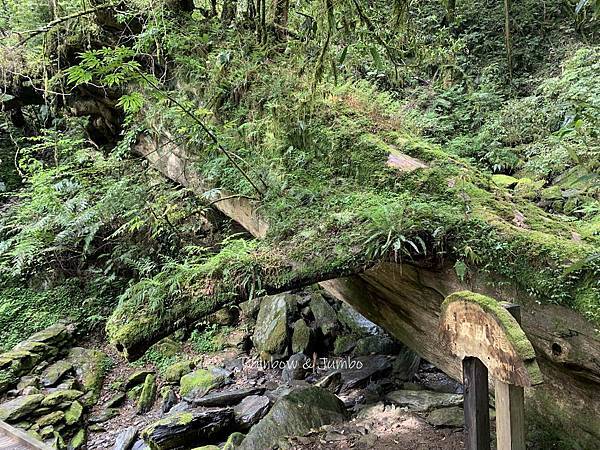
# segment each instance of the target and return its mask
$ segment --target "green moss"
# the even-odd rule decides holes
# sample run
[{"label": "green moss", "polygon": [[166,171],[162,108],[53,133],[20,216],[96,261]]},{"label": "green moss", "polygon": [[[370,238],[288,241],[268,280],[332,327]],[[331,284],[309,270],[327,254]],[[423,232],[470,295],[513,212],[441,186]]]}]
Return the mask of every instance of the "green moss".
[{"label": "green moss", "polygon": [[194,366],[193,362],[189,361],[180,361],[169,366],[164,372],[163,376],[165,381],[173,383],[179,383],[182,377],[192,371]]},{"label": "green moss", "polygon": [[137,404],[137,410],[138,414],[142,414],[147,412],[151,409],[156,397],[157,388],[156,381],[156,376],[153,374],[148,374],[144,382]]},{"label": "green moss", "polygon": [[201,396],[215,387],[223,381],[222,376],[215,375],[211,371],[203,369],[199,369],[183,376],[180,381],[180,393],[182,397],[196,394]]},{"label": "green moss", "polygon": [[245,435],[239,432],[235,432],[230,435],[227,440],[224,446],[223,445],[223,450],[235,450],[241,444],[245,437]]},{"label": "green moss", "polygon": [[65,417],[64,415],[66,425],[70,426],[76,424],[81,419],[83,412],[83,408],[82,404],[77,401],[74,401],[65,412]]},{"label": "green moss", "polygon": [[531,343],[516,320],[502,305],[502,303],[486,296],[468,291],[461,291],[452,294],[447,297],[442,304],[441,309],[441,315],[446,314],[446,310],[451,303],[460,302],[469,302],[477,305],[493,318],[504,331],[508,340],[525,365],[529,373],[530,381],[534,384],[542,382],[542,376],[539,367],[535,361],[536,355]]},{"label": "green moss", "polygon": [[77,431],[69,443],[69,448],[71,448],[74,450],[82,449],[85,445],[87,441],[87,435],[86,430],[82,428]]}]

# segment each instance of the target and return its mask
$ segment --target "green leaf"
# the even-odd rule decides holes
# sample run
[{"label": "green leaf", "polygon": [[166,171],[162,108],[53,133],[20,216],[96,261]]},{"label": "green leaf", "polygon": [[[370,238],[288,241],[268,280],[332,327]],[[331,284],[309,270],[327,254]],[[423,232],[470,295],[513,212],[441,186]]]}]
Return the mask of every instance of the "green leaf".
[{"label": "green leaf", "polygon": [[461,260],[459,260],[455,262],[454,268],[456,273],[462,282],[464,282],[465,277],[468,271],[468,266]]},{"label": "green leaf", "polygon": [[117,106],[122,108],[126,114],[132,114],[136,113],[143,107],[144,101],[143,97],[139,92],[135,92],[130,94],[121,96],[118,102],[117,101]]}]

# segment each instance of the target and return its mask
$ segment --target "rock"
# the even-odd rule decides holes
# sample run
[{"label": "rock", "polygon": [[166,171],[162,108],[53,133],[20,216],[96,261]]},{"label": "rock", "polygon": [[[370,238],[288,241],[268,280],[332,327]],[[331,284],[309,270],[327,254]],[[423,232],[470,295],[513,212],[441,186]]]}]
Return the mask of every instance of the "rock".
[{"label": "rock", "polygon": [[152,407],[156,398],[156,392],[157,388],[156,383],[156,376],[153,374],[148,374],[145,379],[141,393],[137,403],[137,407],[136,410],[137,414],[143,414],[149,411]]},{"label": "rock", "polygon": [[51,426],[47,426],[40,430],[39,433],[42,438],[45,439],[54,435],[54,428]]},{"label": "rock", "polygon": [[411,390],[399,390],[390,392],[386,396],[387,400],[399,406],[404,406],[413,411],[424,412],[437,408],[441,408],[461,405],[463,401],[463,396],[458,394],[452,394],[435,392],[423,390],[419,391]]},{"label": "rock", "polygon": [[427,422],[436,427],[451,427],[458,428],[464,426],[464,409],[456,406],[454,407],[442,408],[433,410],[427,415],[426,420]]},{"label": "rock", "polygon": [[357,341],[353,354],[356,356],[365,356],[375,354],[390,355],[396,353],[398,346],[389,336],[381,334],[377,335],[364,337]]},{"label": "rock", "polygon": [[267,396],[252,395],[243,399],[240,404],[236,405],[234,408],[234,415],[237,425],[243,430],[247,430],[265,416],[269,409],[270,401]]},{"label": "rock", "polygon": [[225,435],[233,424],[233,410],[229,407],[210,410],[187,412],[171,415],[152,424],[143,430],[142,435],[145,442],[153,449],[165,450],[217,441]]},{"label": "rock", "polygon": [[233,325],[238,322],[239,314],[239,309],[230,307],[226,307],[220,309],[202,319],[209,324],[212,324],[222,326],[229,326]]},{"label": "rock", "polygon": [[66,425],[70,426],[76,424],[80,420],[83,413],[83,407],[81,403],[75,400],[65,412],[65,417],[64,415]]},{"label": "rock", "polygon": [[401,349],[396,359],[393,363],[393,373],[396,378],[402,381],[408,381],[413,379],[418,370],[421,360],[421,358],[413,351],[407,347],[403,346]]},{"label": "rock", "polygon": [[260,308],[261,302],[261,298],[255,298],[239,303],[238,307],[239,306],[241,310],[243,315],[248,318],[256,319]]},{"label": "rock", "polygon": [[265,417],[252,427],[239,448],[245,450],[265,449],[269,448],[284,436],[301,436],[313,429],[328,424],[343,421],[345,417],[345,410],[341,401],[333,394],[327,390],[312,386],[305,388],[296,388],[288,394],[281,397],[274,405]]},{"label": "rock", "polygon": [[[79,387],[76,379],[67,379],[58,385],[55,389],[58,390],[70,390],[74,389],[78,390]],[[49,388],[49,390],[54,389],[54,388]]]},{"label": "rock", "polygon": [[269,398],[271,402],[275,402],[280,398],[290,393],[294,388],[288,385],[282,384],[273,390],[269,390],[265,392],[265,395]]},{"label": "rock", "polygon": [[96,350],[91,350],[79,347],[74,347],[70,349],[67,359],[74,366],[78,382],[86,393],[85,405],[90,406],[96,403],[99,397],[105,373],[105,369],[108,358],[103,352]]},{"label": "rock", "polygon": [[18,383],[16,387],[18,391],[22,391],[27,388],[30,387],[38,388],[39,386],[40,378],[37,376],[30,375],[26,375],[21,378]]},{"label": "rock", "polygon": [[21,395],[29,395],[40,394],[41,392],[41,390],[33,386],[29,386],[22,390]]},{"label": "rock", "polygon": [[14,422],[34,411],[40,404],[45,397],[41,394],[35,394],[15,398],[15,399],[0,405],[0,419],[9,422]]},{"label": "rock", "polygon": [[105,409],[89,417],[89,423],[94,424],[103,423],[110,420],[118,415],[119,415],[119,410],[114,408],[108,408],[110,409]]},{"label": "rock", "polygon": [[[85,443],[83,440],[79,445],[71,445],[71,442],[68,448],[65,444],[64,438],[60,435],[60,433],[55,430],[53,433],[52,447],[59,450],[63,450],[63,449],[67,448],[67,450],[77,450],[82,448]],[[76,444],[80,443],[76,441],[75,444]]]},{"label": "rock", "polygon": [[316,383],[315,382],[315,386],[327,389],[334,393],[338,393],[342,386],[342,375],[340,371],[335,371],[328,374]]},{"label": "rock", "polygon": [[193,402],[194,400],[202,397],[211,390],[221,386],[225,383],[226,379],[225,375],[217,375],[211,371],[203,369],[198,369],[182,377],[180,383],[180,395],[188,401]]},{"label": "rock", "polygon": [[334,347],[333,352],[335,356],[338,356],[346,354],[353,350],[356,345],[357,341],[357,337],[352,335],[341,335],[337,336],[334,342]]},{"label": "rock", "polygon": [[305,355],[301,353],[293,354],[286,363],[282,372],[282,378],[284,382],[289,383],[295,380],[303,380],[305,376],[307,370],[305,366],[308,359]]},{"label": "rock", "polygon": [[161,408],[161,412],[165,413],[169,412],[177,403],[177,398],[175,393],[172,388],[162,389],[161,395],[162,397]]},{"label": "rock", "polygon": [[173,339],[169,337],[166,337],[158,342],[152,346],[152,349],[165,357],[174,357],[181,354],[183,349],[182,343]]},{"label": "rock", "polygon": [[419,383],[427,389],[438,392],[458,394],[462,394],[464,391],[462,384],[452,379],[442,372],[428,372],[430,373],[420,374]]},{"label": "rock", "polygon": [[133,426],[122,431],[118,434],[113,447],[113,450],[129,450],[136,440],[138,433],[138,429]]},{"label": "rock", "polygon": [[292,353],[303,353],[308,354],[312,348],[313,332],[311,328],[307,325],[303,319],[298,319],[292,326],[293,330],[292,337]]},{"label": "rock", "polygon": [[265,360],[269,360],[270,358],[279,359],[283,358],[289,354],[288,349],[288,322],[295,312],[296,308],[295,296],[288,294],[279,294],[277,295],[264,297],[261,302],[254,333],[252,340],[261,357]]},{"label": "rock", "polygon": [[335,332],[338,328],[338,324],[337,315],[335,311],[320,293],[316,293],[311,296],[310,307],[313,313],[317,325],[325,336],[330,336],[335,334]]},{"label": "rock", "polygon": [[49,425],[54,425],[63,420],[66,414],[62,411],[55,411],[43,416],[35,422],[41,428],[45,427]]},{"label": "rock", "polygon": [[188,403],[184,401],[179,403],[174,406],[169,410],[169,414],[173,414],[177,413],[188,412],[194,409],[191,404]]},{"label": "rock", "polygon": [[53,386],[66,374],[73,369],[73,365],[70,362],[63,360],[54,363],[45,369],[41,376],[41,382],[42,386],[47,387]]},{"label": "rock", "polygon": [[124,391],[128,391],[132,389],[132,388],[145,382],[148,375],[153,375],[155,372],[152,370],[141,370],[135,372],[127,378],[127,380],[123,383],[122,387]]},{"label": "rock", "polygon": [[[368,380],[385,375],[392,368],[389,358],[383,355],[377,355],[372,357],[359,357],[348,361],[347,368],[340,369],[342,380],[342,386],[341,391],[346,391],[364,385]],[[355,365],[351,367],[353,363]]]},{"label": "rock", "polygon": [[122,392],[121,392],[112,396],[104,405],[105,408],[115,408],[120,406],[125,402],[126,398],[126,394]]},{"label": "rock", "polygon": [[242,442],[244,440],[245,436],[244,434],[237,432],[233,432],[228,438],[222,450],[233,450],[237,449]]},{"label": "rock", "polygon": [[194,363],[190,361],[183,361],[172,364],[165,370],[163,378],[166,382],[173,383],[179,383],[181,378],[192,371],[194,367]]},{"label": "rock", "polygon": [[360,336],[376,335],[382,333],[383,331],[380,327],[363,316],[343,301],[337,314],[339,322],[348,330],[353,334]]},{"label": "rock", "polygon": [[132,450],[150,450],[150,446],[149,448],[144,441],[140,439],[134,443],[131,449]]},{"label": "rock", "polygon": [[213,392],[199,398],[192,399],[191,403],[195,406],[212,407],[217,407],[230,406],[238,403],[250,395],[261,394],[264,392],[264,388],[246,388],[242,389],[238,389],[219,392]]},{"label": "rock", "polygon": [[71,402],[80,398],[83,394],[83,392],[76,390],[65,390],[63,391],[57,391],[50,394],[43,399],[41,406],[48,407],[52,407],[64,402]]},{"label": "rock", "polygon": [[135,386],[126,393],[127,398],[128,398],[136,402],[141,394],[142,388],[143,390],[143,385],[139,385]]},{"label": "rock", "polygon": [[87,440],[87,435],[86,430],[83,428],[78,430],[70,441],[69,443],[68,450],[77,450],[82,449],[85,447]]},{"label": "rock", "polygon": [[75,330],[75,326],[73,324],[57,323],[31,336],[26,340],[29,342],[38,342],[60,348],[70,340]]}]

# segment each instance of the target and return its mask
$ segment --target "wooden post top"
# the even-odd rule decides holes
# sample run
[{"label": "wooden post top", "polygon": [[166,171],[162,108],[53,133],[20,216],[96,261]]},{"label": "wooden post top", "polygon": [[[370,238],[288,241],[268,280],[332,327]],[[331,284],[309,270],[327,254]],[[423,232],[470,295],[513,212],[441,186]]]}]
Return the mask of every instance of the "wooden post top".
[{"label": "wooden post top", "polygon": [[489,297],[468,291],[461,291],[448,296],[442,304],[439,331],[441,341],[453,355],[463,359],[467,357],[475,357],[481,360],[493,378],[507,384],[528,387],[542,383],[542,378],[533,347],[515,318],[497,301]]}]

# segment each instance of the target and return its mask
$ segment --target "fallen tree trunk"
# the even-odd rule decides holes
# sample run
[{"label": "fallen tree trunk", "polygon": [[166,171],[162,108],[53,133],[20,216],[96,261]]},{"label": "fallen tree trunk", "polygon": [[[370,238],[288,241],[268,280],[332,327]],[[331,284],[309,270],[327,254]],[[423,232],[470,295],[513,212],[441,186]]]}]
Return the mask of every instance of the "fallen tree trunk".
[{"label": "fallen tree trunk", "polygon": [[474,281],[467,286],[459,280],[451,268],[435,271],[404,265],[384,263],[359,275],[320,283],[327,290],[388,331],[420,355],[457,380],[462,380],[461,362],[439,343],[437,330],[440,307],[447,295],[465,288],[492,296],[497,299],[519,303],[522,307],[522,326],[535,349],[544,378],[544,384],[526,390],[527,421],[548,429],[552,428],[562,436],[570,436],[584,448],[596,448],[600,438],[600,338],[593,326],[572,310],[556,305],[540,305],[521,292],[491,289],[489,283]]},{"label": "fallen tree trunk", "polygon": [[[484,272],[475,274],[465,281],[459,279],[454,268],[447,263],[440,268],[425,268],[407,264],[383,263],[361,272],[366,263],[346,268],[347,273],[358,273],[344,278],[333,278],[330,272],[313,273],[307,277],[291,277],[288,284],[281,284],[274,278],[264,286],[267,292],[276,292],[320,281],[324,288],[391,333],[422,356],[456,379],[462,379],[461,363],[440,345],[437,334],[440,306],[447,294],[465,289],[483,293],[498,299],[521,304],[523,320],[522,326],[535,348],[545,383],[527,391],[528,421],[567,436],[587,448],[594,448],[600,438],[600,338],[593,324],[584,319],[579,313],[559,305],[542,304],[512,283]],[[172,144],[163,146],[160,142],[143,138],[137,150],[165,175],[201,194],[213,187],[204,182],[193,165],[193,158],[183,149]],[[220,200],[215,206],[258,238],[264,238],[268,233],[268,225],[256,211],[256,204],[246,198],[231,198],[231,193],[219,192]],[[308,262],[291,262],[283,256],[275,271],[287,270],[292,274],[303,272],[297,268]],[[154,337],[166,334],[182,323],[174,321],[172,325],[162,320],[163,328],[157,327]],[[207,311],[179,310],[180,315],[195,320]],[[425,166],[412,161],[407,171]],[[243,298],[243,292],[239,291],[228,300]],[[149,342],[138,342],[140,349]]]}]

